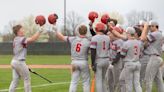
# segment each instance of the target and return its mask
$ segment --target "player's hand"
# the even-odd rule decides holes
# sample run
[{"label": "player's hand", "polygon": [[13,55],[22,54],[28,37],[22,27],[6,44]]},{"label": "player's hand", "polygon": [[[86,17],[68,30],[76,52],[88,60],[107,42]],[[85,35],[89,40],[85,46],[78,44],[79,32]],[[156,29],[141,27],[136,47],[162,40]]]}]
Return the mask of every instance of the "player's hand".
[{"label": "player's hand", "polygon": [[38,32],[41,33],[44,31],[44,27],[39,25],[38,26]]},{"label": "player's hand", "polygon": [[144,29],[148,29],[149,27],[148,23],[146,22],[145,21],[144,28]]},{"label": "player's hand", "polygon": [[32,71],[29,67],[29,71],[31,72]]},{"label": "player's hand", "polygon": [[93,22],[91,20],[89,23],[89,28],[92,29],[93,29]]},{"label": "player's hand", "polygon": [[29,68],[28,68],[30,72],[33,72],[33,70]]},{"label": "player's hand", "polygon": [[92,29],[93,24],[91,20],[89,23],[89,27],[91,27]]},{"label": "player's hand", "polygon": [[92,70],[95,72],[96,72],[97,64],[95,62],[92,66]]},{"label": "player's hand", "polygon": [[114,65],[116,63],[114,61],[110,64]]},{"label": "player's hand", "polygon": [[53,33],[57,32],[57,28],[56,25],[50,25],[50,28],[46,31],[49,32],[53,32]]},{"label": "player's hand", "polygon": [[118,60],[116,58],[112,60],[114,61],[111,63],[111,65],[115,65],[116,64]]},{"label": "player's hand", "polygon": [[111,63],[109,66],[109,69],[113,69],[113,65]]},{"label": "player's hand", "polygon": [[53,24],[52,29],[53,32],[57,32],[57,28],[55,24],[54,26]]}]

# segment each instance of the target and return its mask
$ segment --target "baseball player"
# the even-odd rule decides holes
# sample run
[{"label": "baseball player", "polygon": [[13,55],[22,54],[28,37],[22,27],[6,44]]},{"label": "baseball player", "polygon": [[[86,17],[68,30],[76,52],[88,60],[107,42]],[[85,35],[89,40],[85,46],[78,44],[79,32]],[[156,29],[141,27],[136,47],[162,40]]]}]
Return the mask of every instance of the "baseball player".
[{"label": "baseball player", "polygon": [[[119,80],[120,74],[123,68],[122,59],[121,59],[118,61],[116,61],[117,56],[116,58],[117,54],[119,54],[121,51],[121,49],[124,42],[122,39],[116,37],[116,41],[115,39],[111,44],[112,48],[111,46],[112,51],[112,55],[110,56],[113,56],[112,60],[113,60],[112,64],[114,67],[113,68],[113,72],[114,84],[114,88],[115,92],[119,92],[120,91],[119,84]],[[123,30],[122,32],[121,29],[115,29],[115,28],[113,29],[117,31],[121,34],[123,34]],[[120,27],[115,27],[118,28]]]},{"label": "baseball player", "polygon": [[144,31],[142,32],[144,32],[141,36],[141,40],[145,40],[148,41],[148,45],[149,44],[147,48],[144,52],[145,55],[149,55],[150,57],[150,58],[147,65],[145,75],[146,91],[147,92],[152,92],[152,87],[154,79],[157,85],[158,91],[159,92],[164,92],[164,86],[162,78],[162,73],[161,75],[160,67],[163,61],[161,57],[162,51],[162,46],[163,42],[162,39],[163,41],[162,33],[158,30],[158,26],[159,27],[157,22],[153,20],[152,19],[149,23],[149,30],[151,31],[147,36],[148,30],[148,26],[146,22],[144,26]]},{"label": "baseball player", "polygon": [[[122,40],[118,38],[114,35],[113,34],[112,32],[108,32],[107,34],[110,38],[111,42],[110,42],[109,57],[109,59],[110,63],[109,61],[110,66],[109,64],[105,77],[105,78],[107,85],[107,87],[108,91],[113,92],[117,90],[117,91],[119,90],[118,83],[119,79],[119,75],[121,71],[121,62],[115,64],[115,66],[114,68],[112,64],[111,66],[111,62],[113,61],[113,58],[114,60],[118,50],[119,53],[120,44],[121,45],[123,40]],[[115,20],[110,19],[110,21],[109,19],[107,25],[111,25],[109,26],[108,27],[108,31],[113,30],[115,30],[121,33],[123,33],[123,31],[120,25],[116,23],[118,22]],[[116,26],[115,28],[115,24],[117,24]]]},{"label": "baseball player", "polygon": [[22,26],[23,25],[17,25],[13,27],[13,33],[17,36],[14,38],[13,45],[13,54],[14,54],[13,58],[11,62],[12,70],[12,81],[9,88],[9,92],[15,92],[15,90],[18,84],[20,78],[22,78],[24,80],[24,84],[25,92],[31,92],[30,74],[29,72],[28,65],[27,67],[25,60],[26,62],[27,46],[28,44],[35,41],[36,40],[37,40],[43,30],[41,29],[31,37],[29,38],[25,38],[24,35],[24,30]]},{"label": "baseball player", "polygon": [[136,39],[135,34],[135,29],[133,27],[129,27],[127,28],[127,32],[128,40],[125,42],[124,42],[121,53],[120,52],[120,57],[123,57],[124,66],[123,70],[122,70],[124,74],[122,74],[127,76],[123,78],[125,78],[126,90],[126,92],[132,92],[133,90],[133,85],[134,87],[135,92],[142,92],[142,91],[139,80],[140,78],[140,71],[141,65],[139,61],[140,52],[141,52],[142,45],[140,41]]},{"label": "baseball player", "polygon": [[[108,24],[109,27],[108,28],[111,28],[112,30],[110,31],[112,35],[113,34],[114,36],[117,37],[117,39],[119,38],[119,39],[121,38],[122,39],[126,41],[127,40],[127,36],[125,34],[121,34],[117,30],[113,29],[113,25],[111,25],[111,23]],[[121,92],[127,92],[125,91],[125,78],[123,74],[125,73],[122,71],[119,78],[120,91],[121,90]],[[113,87],[114,85],[111,85],[111,84],[109,85],[109,90],[110,90],[110,92],[114,92],[114,87]],[[109,80],[110,82],[109,83],[111,83],[112,82],[112,84],[115,84],[113,82],[114,79],[111,79],[112,74],[110,74],[110,75],[108,74],[108,76],[110,80]],[[114,60],[117,62],[119,61],[120,62],[121,60],[117,60],[117,58],[120,58],[118,57],[119,53],[115,56],[116,59]],[[111,73],[110,70],[108,69],[107,73]],[[110,55],[110,57],[114,55]],[[110,51],[112,50],[110,49]],[[123,65],[123,62],[122,65]],[[119,90],[116,90],[119,91]],[[111,53],[110,53],[111,54]],[[113,70],[112,70],[113,71]],[[112,72],[113,73],[113,72]]]},{"label": "baseball player", "polygon": [[71,55],[72,63],[71,61],[72,69],[72,76],[70,85],[69,92],[76,92],[78,82],[80,78],[80,74],[81,75],[83,84],[83,92],[90,92],[90,74],[88,62],[88,53],[90,45],[90,40],[87,39],[86,35],[87,31],[87,27],[84,25],[80,25],[78,29],[78,31],[80,35],[81,36],[72,36],[74,37],[63,36],[61,33],[57,32],[56,33],[57,37],[61,40],[67,42],[71,45]]},{"label": "baseball player", "polygon": [[[112,65],[109,65],[107,70],[106,75],[107,85],[110,87],[108,88],[110,92],[114,92],[115,89],[115,92],[118,92],[120,90],[119,87],[120,89],[119,84],[119,78],[122,68],[122,61],[118,61],[114,62],[111,61],[115,61],[117,55],[120,51],[123,43],[123,40],[115,36],[112,32],[108,32],[108,34],[110,38],[111,42],[110,43],[110,48],[109,53],[110,61],[112,62]],[[120,33],[121,35],[123,32],[123,31],[121,27],[117,25],[116,27],[113,27],[113,31],[114,30]],[[113,69],[112,67],[113,65]]]},{"label": "baseball player", "polygon": [[106,29],[106,28],[105,24],[101,23],[97,23],[95,27],[96,33],[96,35],[92,37],[91,42],[91,47],[90,45],[91,51],[91,57],[92,65],[92,69],[95,73],[96,83],[96,92],[107,92],[107,86],[105,81],[105,77],[106,71],[108,67],[109,63],[109,54],[110,42],[110,38],[106,35],[103,33]]},{"label": "baseball player", "polygon": [[[144,53],[147,48],[146,43],[145,44],[144,48],[140,57],[140,60],[139,60],[141,64],[141,71],[143,72],[140,72],[140,82],[142,89],[144,85],[143,86],[145,79],[144,81],[145,75],[145,73],[148,61],[149,61],[150,56],[145,54]],[[139,30],[143,31],[144,27],[145,21],[141,20],[139,22],[138,28],[139,26]],[[140,37],[142,32],[139,33],[141,34],[137,35]]]},{"label": "baseball player", "polygon": [[[113,55],[112,44],[113,40],[114,41],[118,39],[110,32],[107,33],[107,34],[109,37],[111,42],[110,43],[109,56],[109,65],[106,72],[105,78],[107,86],[107,91],[110,92],[114,92],[114,79],[113,76],[114,78],[113,73],[113,65],[111,64],[113,60],[111,59],[113,59],[115,55]],[[114,52],[114,54],[115,54],[115,53]]]},{"label": "baseball player", "polygon": [[[111,91],[112,92],[113,92],[114,88],[114,78],[112,77],[115,77],[111,75],[113,75],[113,70],[112,65],[110,65],[107,70],[105,77],[107,88],[107,90]],[[113,27],[117,24],[117,20],[109,18],[107,21],[107,22],[106,26],[108,24],[112,27]],[[96,33],[93,29],[92,27],[92,23],[91,21],[89,25],[90,27],[90,31],[92,35],[92,36],[96,35]],[[108,28],[104,31],[103,32],[103,33],[108,35],[108,31],[112,29],[110,27],[106,27]],[[111,62],[111,58],[109,64],[111,64],[112,60]],[[110,53],[112,50],[109,51],[109,52]],[[113,55],[108,55],[111,56]]]}]

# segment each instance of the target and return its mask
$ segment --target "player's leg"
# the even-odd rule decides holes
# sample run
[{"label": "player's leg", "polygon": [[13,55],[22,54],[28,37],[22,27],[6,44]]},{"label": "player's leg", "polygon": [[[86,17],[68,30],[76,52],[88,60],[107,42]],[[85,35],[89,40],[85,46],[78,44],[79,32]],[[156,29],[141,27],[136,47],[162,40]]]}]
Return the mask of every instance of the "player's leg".
[{"label": "player's leg", "polygon": [[125,75],[126,77],[125,73],[125,69],[124,67],[120,74],[119,80],[120,90],[122,92],[126,92],[125,79]]},{"label": "player's leg", "polygon": [[[155,82],[157,86],[158,90],[158,92],[164,92],[164,86],[161,72],[160,68],[159,68],[155,77]],[[161,58],[157,59],[157,60],[161,61],[161,64],[163,62]]]},{"label": "player's leg", "polygon": [[96,92],[103,92],[102,89],[103,88],[102,85],[102,67],[101,62],[97,62],[96,72],[95,72],[96,86]]},{"label": "player's leg", "polygon": [[83,85],[83,92],[90,92],[90,73],[88,64],[84,64],[86,65],[82,65],[80,70],[81,70],[82,81]]},{"label": "player's leg", "polygon": [[138,62],[134,63],[136,64],[136,69],[135,69],[133,78],[134,88],[135,92],[142,92],[142,89],[140,83],[140,72],[141,64]]},{"label": "player's leg", "polygon": [[133,90],[133,70],[135,66],[131,63],[133,62],[126,62],[125,65],[125,75],[129,75],[125,77],[126,91],[127,92],[132,92]]},{"label": "player's leg", "polygon": [[110,92],[114,92],[114,82],[113,78],[114,80],[113,75],[113,66],[109,65],[106,72],[105,78],[107,87],[107,91]]},{"label": "player's leg", "polygon": [[80,72],[77,65],[73,64],[72,65],[72,72],[71,81],[70,85],[69,92],[76,92],[77,87],[79,79],[80,79]]},{"label": "player's leg", "polygon": [[16,70],[13,68],[12,73],[12,81],[9,88],[9,92],[15,92],[15,90],[19,82],[20,77]]},{"label": "player's leg", "polygon": [[158,60],[157,60],[156,56],[152,56],[151,55],[150,60],[147,65],[146,70],[145,77],[146,91],[147,92],[152,92],[152,87],[154,79],[160,66],[160,63],[162,63]]},{"label": "player's leg", "polygon": [[141,59],[140,57],[141,69],[142,72],[140,72],[140,83],[142,88],[144,88],[144,84],[145,80],[144,81],[145,75],[145,73],[147,65],[148,62],[150,57],[148,55],[144,55]]},{"label": "player's leg", "polygon": [[122,62],[119,62],[115,64],[113,68],[114,76],[114,83],[115,87],[114,85],[115,91],[116,92],[120,92],[119,81],[119,79],[122,67],[120,66],[122,66]]},{"label": "player's leg", "polygon": [[9,88],[9,92],[15,92],[15,90],[18,84],[19,83],[20,75],[18,71],[19,71],[18,67],[18,63],[17,65],[18,61],[14,60],[13,59],[11,63],[12,69],[12,81]]},{"label": "player's leg", "polygon": [[164,80],[164,66],[161,67],[161,72],[163,80]]},{"label": "player's leg", "polygon": [[141,71],[143,72],[140,72],[140,83],[142,88],[144,88],[144,83],[145,79],[144,81],[145,75],[145,73],[147,65],[146,63],[141,63]]},{"label": "player's leg", "polygon": [[31,92],[31,82],[30,73],[28,68],[24,61],[20,61],[20,67],[19,65],[20,70],[20,74],[22,77],[24,81],[24,84],[25,92]]},{"label": "player's leg", "polygon": [[107,87],[105,77],[107,70],[107,69],[109,65],[109,61],[107,60],[105,61],[104,62],[104,63],[102,71],[102,82],[103,92],[107,92]]}]

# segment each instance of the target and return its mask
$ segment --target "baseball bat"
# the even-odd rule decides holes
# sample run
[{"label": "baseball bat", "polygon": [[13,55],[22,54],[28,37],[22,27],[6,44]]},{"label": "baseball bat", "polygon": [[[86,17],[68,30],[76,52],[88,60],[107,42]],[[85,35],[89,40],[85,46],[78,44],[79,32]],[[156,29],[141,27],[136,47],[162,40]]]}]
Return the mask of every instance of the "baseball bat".
[{"label": "baseball bat", "polygon": [[29,67],[29,71],[34,74],[47,81],[50,83],[52,83],[52,81],[50,81],[50,80],[46,78],[34,71],[32,71]]},{"label": "baseball bat", "polygon": [[94,73],[93,78],[91,84],[91,91],[89,92],[95,92],[95,75]]}]

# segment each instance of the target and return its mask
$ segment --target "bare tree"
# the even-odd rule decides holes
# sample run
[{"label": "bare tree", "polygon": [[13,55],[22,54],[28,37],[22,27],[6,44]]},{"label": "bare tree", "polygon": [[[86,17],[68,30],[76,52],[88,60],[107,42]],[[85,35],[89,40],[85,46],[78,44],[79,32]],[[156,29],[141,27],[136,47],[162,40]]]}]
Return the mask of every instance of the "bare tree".
[{"label": "bare tree", "polygon": [[[66,30],[65,34],[68,35],[75,35],[75,31],[77,26],[82,23],[85,22],[84,18],[77,13],[73,11],[72,11],[68,13],[66,17],[66,25],[65,23],[66,27],[66,28],[65,32]],[[64,28],[61,29],[64,30]]]},{"label": "bare tree", "polygon": [[14,35],[12,31],[12,27],[18,22],[14,21],[11,21],[7,24],[9,25],[5,25],[3,30],[2,37],[2,41],[5,42],[9,42],[13,41],[14,37]]},{"label": "bare tree", "polygon": [[153,12],[149,11],[140,11],[138,12],[134,10],[132,11],[131,11],[127,14],[126,18],[127,16],[128,26],[132,26],[138,24],[138,23],[140,20],[149,21],[156,18],[155,17],[155,16]]},{"label": "bare tree", "polygon": [[[38,25],[36,25],[34,19],[35,21],[35,16],[31,15],[27,17],[26,17],[22,20],[23,26],[26,32],[25,36],[26,34],[26,37],[29,37],[36,33],[39,29]],[[42,33],[37,41],[42,42],[47,42],[49,38],[49,37],[48,33],[44,33],[43,35]],[[43,26],[46,27],[48,26]]]},{"label": "bare tree", "polygon": [[114,11],[116,12],[112,12],[109,14],[111,18],[113,18],[117,20],[118,22],[118,24],[123,24],[124,23],[124,19],[123,15],[122,15],[118,12]]},{"label": "bare tree", "polygon": [[[24,28],[25,32],[25,36],[28,37],[29,37],[36,33],[39,29],[38,25],[36,25],[34,19],[35,21],[35,16],[31,15],[27,17],[26,17],[22,20],[18,23],[20,24],[22,24]],[[18,24],[17,21],[11,21],[8,23],[9,24],[5,26],[2,35],[3,33],[3,42],[13,41],[14,35],[12,31],[13,26],[17,24]],[[47,42],[49,39],[49,34],[45,32],[44,32],[37,41],[42,42]],[[47,27],[46,25],[45,27]]]}]

